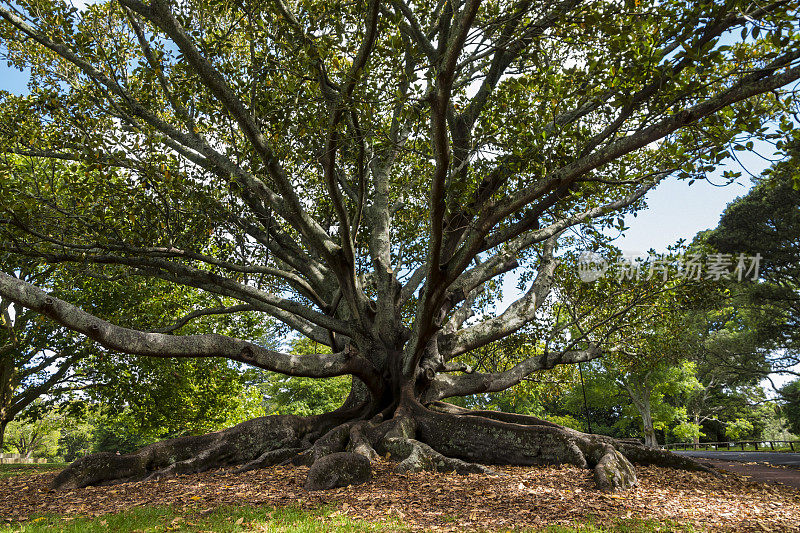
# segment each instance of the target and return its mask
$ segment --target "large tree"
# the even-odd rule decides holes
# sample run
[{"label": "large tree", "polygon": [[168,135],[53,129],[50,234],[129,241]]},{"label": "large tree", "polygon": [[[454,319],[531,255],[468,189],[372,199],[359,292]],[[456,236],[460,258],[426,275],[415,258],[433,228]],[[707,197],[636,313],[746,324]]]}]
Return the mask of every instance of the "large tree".
[{"label": "large tree", "polygon": [[[265,348],[256,340],[213,335],[173,335],[117,326],[8,274],[0,274],[0,294],[120,352],[157,357],[223,357],[287,375],[320,378],[353,375],[350,397],[334,412],[306,418],[287,415],[255,419],[219,433],[158,443],[126,456],[101,455],[78,461],[56,478],[56,486],[68,487],[241,464],[247,468],[298,457],[309,462],[344,448],[370,456],[390,452],[404,469],[483,470],[476,463],[567,463],[592,467],[601,486],[627,486],[636,480],[628,460],[693,465],[670,454],[567,429],[535,418],[447,407],[440,399],[510,388],[535,371],[599,357],[603,349],[588,338],[537,350],[505,372],[469,374],[454,358],[519,331],[540,315],[554,276],[558,235],[574,226],[612,224],[617,213],[634,208],[646,192],[669,176],[692,177],[725,159],[727,144],[766,132],[761,120],[791,104],[782,88],[800,77],[800,44],[795,33],[796,3],[782,0],[759,5],[746,2],[460,0],[432,3],[413,0],[221,2],[120,0],[77,9],[53,0],[25,0],[0,6],[5,57],[31,71],[30,96],[2,98],[2,147],[8,161],[2,181],[2,247],[48,262],[75,262],[96,267],[95,277],[144,276],[195,287],[241,303],[195,310],[190,316],[248,310],[274,317],[296,332],[331,348],[331,353],[294,355]],[[497,315],[480,308],[496,292],[498,278],[519,267],[527,273],[519,299]],[[67,167],[68,173],[48,172],[48,165]],[[42,174],[18,168],[41,165]]]}]

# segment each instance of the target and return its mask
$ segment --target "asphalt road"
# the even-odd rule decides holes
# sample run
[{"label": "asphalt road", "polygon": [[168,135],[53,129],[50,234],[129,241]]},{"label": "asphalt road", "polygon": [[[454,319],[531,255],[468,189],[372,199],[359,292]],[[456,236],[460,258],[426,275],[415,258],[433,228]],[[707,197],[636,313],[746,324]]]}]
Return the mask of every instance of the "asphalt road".
[{"label": "asphalt road", "polygon": [[772,465],[781,466],[788,466],[800,468],[800,453],[746,452],[722,451],[707,451],[699,450],[697,451],[676,451],[675,453],[695,458],[699,458],[714,459],[724,461],[751,462],[767,463]]}]

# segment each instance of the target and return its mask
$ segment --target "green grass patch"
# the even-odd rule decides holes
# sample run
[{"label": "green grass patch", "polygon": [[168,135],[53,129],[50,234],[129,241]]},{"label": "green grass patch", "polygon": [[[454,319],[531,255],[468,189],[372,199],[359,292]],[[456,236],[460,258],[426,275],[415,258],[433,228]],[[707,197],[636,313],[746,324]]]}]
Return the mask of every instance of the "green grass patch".
[{"label": "green grass patch", "polygon": [[7,478],[19,475],[26,475],[47,472],[60,470],[66,467],[67,463],[54,463],[32,464],[24,464],[18,463],[16,464],[0,464],[0,479]]},{"label": "green grass patch", "polygon": [[152,533],[163,533],[172,531],[189,532],[290,532],[295,533],[336,532],[405,531],[403,526],[395,522],[373,523],[351,519],[344,515],[336,513],[334,509],[304,510],[293,508],[276,508],[249,506],[227,506],[205,512],[194,510],[182,512],[171,507],[142,507],[119,513],[92,518],[86,517],[63,517],[55,515],[47,515],[34,518],[27,522],[0,526],[0,533],[40,533],[57,531],[67,533],[89,533],[101,531]]}]

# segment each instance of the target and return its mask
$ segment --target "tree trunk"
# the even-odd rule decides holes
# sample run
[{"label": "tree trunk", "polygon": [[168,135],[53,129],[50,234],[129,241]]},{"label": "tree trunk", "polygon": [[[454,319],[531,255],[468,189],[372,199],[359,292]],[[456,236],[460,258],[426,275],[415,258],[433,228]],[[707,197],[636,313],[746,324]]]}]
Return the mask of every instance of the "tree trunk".
[{"label": "tree trunk", "polygon": [[642,381],[645,383],[637,383],[626,380],[622,382],[629,395],[642,420],[642,424],[645,446],[649,448],[660,448],[655,433],[652,417],[652,412],[650,400],[651,394],[651,388],[645,384],[649,376],[649,372]]},{"label": "tree trunk", "polygon": [[4,450],[5,442],[5,433],[7,426],[9,422],[8,420],[3,419],[1,420],[0,421],[0,452],[1,454]]},{"label": "tree trunk", "polygon": [[656,436],[652,416],[651,405],[649,399],[649,390],[647,397],[639,397],[633,398],[633,402],[639,413],[642,420],[642,424],[644,439],[644,445],[649,448],[660,448]]},{"label": "tree trunk", "polygon": [[643,432],[645,440],[645,446],[652,448],[659,448],[659,446],[653,424],[651,412],[648,408],[646,411],[642,413],[643,427]]},{"label": "tree trunk", "polygon": [[[78,459],[56,477],[53,488],[62,489],[155,478],[222,467],[234,467],[241,471],[277,464],[314,464],[325,456],[347,457],[348,453],[361,455],[370,460],[388,454],[400,471],[434,470],[467,473],[490,472],[486,465],[497,464],[533,465],[568,464],[594,469],[597,486],[606,489],[624,489],[637,484],[636,475],[631,462],[662,464],[697,470],[708,470],[693,461],[669,453],[597,435],[589,435],[532,417],[491,411],[473,411],[436,401],[424,404],[419,401],[426,393],[428,381],[423,377],[405,377],[392,353],[384,359],[386,381],[377,395],[356,379],[350,395],[342,407],[330,413],[309,417],[283,415],[254,419],[222,431],[200,436],[184,437],[153,444],[127,455],[101,453]],[[338,472],[320,474],[316,468],[315,478],[330,482]],[[320,467],[336,461],[326,460]]]},{"label": "tree trunk", "polygon": [[33,450],[36,445],[37,441],[37,434],[34,429],[31,434],[29,439],[25,439],[24,435],[20,436],[20,437],[16,444],[19,453],[25,458],[30,458]]}]

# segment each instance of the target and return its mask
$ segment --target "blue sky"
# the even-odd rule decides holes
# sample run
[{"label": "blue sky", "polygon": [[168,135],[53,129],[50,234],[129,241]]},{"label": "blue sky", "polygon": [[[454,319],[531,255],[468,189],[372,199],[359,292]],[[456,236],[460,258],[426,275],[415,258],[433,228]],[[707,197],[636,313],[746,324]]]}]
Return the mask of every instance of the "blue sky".
[{"label": "blue sky", "polygon": [[23,72],[7,66],[5,62],[0,65],[0,89],[19,94],[28,92],[26,87],[29,77],[28,72]]},{"label": "blue sky", "polygon": [[722,213],[729,202],[747,193],[751,186],[750,176],[742,170],[742,165],[752,174],[759,175],[768,165],[763,159],[753,154],[748,154],[742,158],[742,164],[731,160],[725,168],[730,170],[742,172],[742,177],[735,183],[725,186],[716,186],[706,181],[696,181],[690,186],[687,181],[680,181],[673,178],[666,180],[646,196],[648,208],[637,213],[636,218],[630,215],[626,217],[626,225],[631,228],[617,241],[617,246],[625,252],[645,255],[650,248],[662,251],[682,238],[690,241],[698,231],[716,227]]}]

